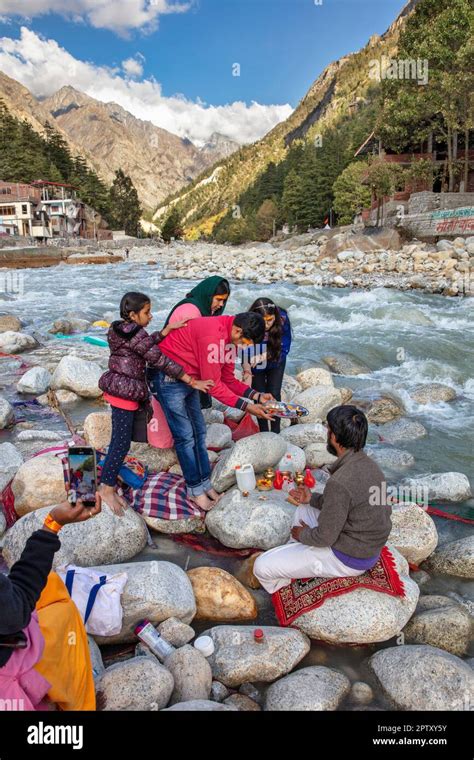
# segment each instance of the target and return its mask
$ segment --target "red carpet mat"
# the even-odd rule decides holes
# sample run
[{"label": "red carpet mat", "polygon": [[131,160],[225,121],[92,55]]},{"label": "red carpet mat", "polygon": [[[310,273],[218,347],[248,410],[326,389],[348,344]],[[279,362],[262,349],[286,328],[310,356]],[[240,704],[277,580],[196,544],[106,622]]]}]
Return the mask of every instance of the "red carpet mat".
[{"label": "red carpet mat", "polygon": [[396,568],[394,558],[385,546],[381,553],[379,560],[373,568],[359,576],[336,578],[316,578],[295,580],[290,584],[272,595],[272,600],[279,623],[283,626],[288,626],[300,616],[320,606],[329,598],[363,588],[368,589],[395,596],[405,596],[402,582]]}]

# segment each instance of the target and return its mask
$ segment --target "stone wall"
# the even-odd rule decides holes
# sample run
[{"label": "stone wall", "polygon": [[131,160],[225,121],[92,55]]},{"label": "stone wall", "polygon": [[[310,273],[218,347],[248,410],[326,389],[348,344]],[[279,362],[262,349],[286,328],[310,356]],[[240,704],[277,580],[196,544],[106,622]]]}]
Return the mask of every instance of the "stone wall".
[{"label": "stone wall", "polygon": [[[381,214],[384,226],[395,227],[412,237],[422,240],[433,241],[442,238],[468,237],[474,234],[474,193],[435,193],[426,191],[412,194],[407,202],[391,200],[385,203]],[[369,225],[375,224],[377,214],[376,210],[372,210],[369,219]]]}]

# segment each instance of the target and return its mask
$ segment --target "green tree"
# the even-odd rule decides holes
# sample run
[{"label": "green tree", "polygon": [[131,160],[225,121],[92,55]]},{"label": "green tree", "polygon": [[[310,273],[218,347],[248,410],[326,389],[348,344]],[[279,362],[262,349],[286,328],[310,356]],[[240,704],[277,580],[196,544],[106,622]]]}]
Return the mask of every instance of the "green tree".
[{"label": "green tree", "polygon": [[180,214],[176,206],[174,206],[165,220],[161,228],[161,234],[164,241],[169,243],[172,238],[181,239],[184,233]]},{"label": "green tree", "polygon": [[301,206],[303,194],[303,181],[294,167],[287,175],[284,184],[282,203],[283,216],[290,226],[299,225],[301,218]]},{"label": "green tree", "polygon": [[257,239],[261,241],[266,241],[273,235],[273,231],[278,217],[278,210],[277,206],[273,200],[267,198],[261,205],[257,212],[255,222]]},{"label": "green tree", "polygon": [[134,236],[139,236],[140,228],[141,209],[137,192],[130,177],[124,174],[123,170],[119,169],[115,173],[115,177],[110,192],[110,215],[112,225],[117,229],[124,229],[126,234]]},{"label": "green tree", "polygon": [[367,178],[368,166],[366,162],[353,162],[346,167],[341,173],[336,180],[333,187],[334,193],[334,208],[337,215],[339,224],[350,224],[353,220],[355,215],[360,212],[363,208],[370,206],[371,200],[371,192],[368,184],[363,184],[363,180]]},{"label": "green tree", "polygon": [[385,162],[377,157],[370,162],[367,171],[367,180],[373,195],[377,201],[377,215],[376,224],[379,225],[380,221],[380,207],[385,197],[389,197],[402,186],[406,176],[404,170],[397,164]]}]

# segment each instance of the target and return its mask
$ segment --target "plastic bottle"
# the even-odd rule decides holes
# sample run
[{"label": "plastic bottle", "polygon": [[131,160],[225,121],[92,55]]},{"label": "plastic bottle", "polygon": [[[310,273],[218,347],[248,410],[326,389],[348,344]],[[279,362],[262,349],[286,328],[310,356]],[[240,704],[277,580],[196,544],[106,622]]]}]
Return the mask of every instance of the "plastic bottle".
[{"label": "plastic bottle", "polygon": [[291,454],[286,453],[280,462],[283,477],[283,481],[282,490],[288,493],[294,486],[294,481],[295,469],[293,459]]},{"label": "plastic bottle", "polygon": [[254,469],[252,464],[248,463],[249,464],[239,465],[235,467],[237,486],[242,493],[248,493],[256,488],[256,479]]},{"label": "plastic bottle", "polygon": [[150,621],[145,619],[138,624],[135,628],[134,631],[138,638],[145,643],[156,656],[163,662],[176,648],[167,642],[154,627]]}]

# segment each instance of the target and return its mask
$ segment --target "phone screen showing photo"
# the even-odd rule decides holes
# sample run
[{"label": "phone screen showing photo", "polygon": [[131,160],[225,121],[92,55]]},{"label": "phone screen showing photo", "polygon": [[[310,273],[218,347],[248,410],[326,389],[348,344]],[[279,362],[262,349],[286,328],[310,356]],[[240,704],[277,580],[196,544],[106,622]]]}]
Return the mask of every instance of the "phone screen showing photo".
[{"label": "phone screen showing photo", "polygon": [[85,506],[94,506],[97,486],[97,476],[96,457],[95,450],[91,448],[70,448],[68,457],[69,465],[70,500],[74,503],[81,498]]}]

